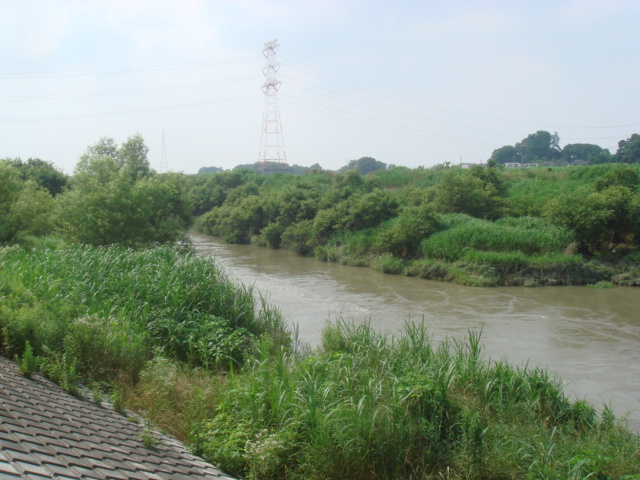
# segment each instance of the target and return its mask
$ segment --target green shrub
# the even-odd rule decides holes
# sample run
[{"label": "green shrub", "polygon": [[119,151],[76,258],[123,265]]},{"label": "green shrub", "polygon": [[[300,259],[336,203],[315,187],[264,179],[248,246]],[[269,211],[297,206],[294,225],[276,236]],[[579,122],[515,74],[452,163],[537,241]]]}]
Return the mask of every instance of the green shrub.
[{"label": "green shrub", "polygon": [[403,260],[394,256],[390,254],[381,255],[372,257],[370,264],[373,269],[383,273],[396,274],[402,273],[404,264]]},{"label": "green shrub", "polygon": [[429,205],[420,205],[416,206],[409,206],[402,209],[398,217],[389,222],[381,228],[375,240],[375,248],[378,253],[388,253],[400,257],[411,257],[416,255],[421,242],[442,228],[440,222],[440,218]]},{"label": "green shrub", "polygon": [[288,250],[291,250],[302,255],[307,255],[311,254],[316,244],[313,234],[311,221],[307,220],[293,224],[283,231],[282,238],[281,247]]}]

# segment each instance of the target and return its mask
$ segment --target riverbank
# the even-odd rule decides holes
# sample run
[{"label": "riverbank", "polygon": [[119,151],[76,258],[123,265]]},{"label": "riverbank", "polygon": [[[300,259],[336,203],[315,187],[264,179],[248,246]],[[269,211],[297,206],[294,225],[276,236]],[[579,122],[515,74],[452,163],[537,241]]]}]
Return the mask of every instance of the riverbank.
[{"label": "riverbank", "polygon": [[612,164],[593,167],[539,169],[522,172],[503,171],[497,168],[445,169],[435,170],[394,168],[363,176],[354,171],[338,175],[315,172],[304,176],[278,175],[267,177],[246,171],[202,177],[218,195],[195,221],[195,230],[218,237],[229,243],[244,243],[284,250],[346,265],[370,267],[382,272],[405,275],[472,286],[611,285],[640,286],[640,258],[636,217],[640,211],[638,191],[640,171],[636,166]]},{"label": "riverbank", "polygon": [[324,328],[321,349],[306,352],[285,332],[279,313],[264,302],[256,305],[251,290],[231,283],[210,259],[201,259],[172,248],[137,250],[112,247],[98,249],[50,243],[28,250],[15,247],[0,250],[0,281],[3,354],[17,357],[26,369],[35,364],[70,390],[81,380],[99,392],[105,386],[128,405],[145,411],[153,422],[185,439],[197,451],[226,470],[254,479],[335,478],[456,478],[515,478],[547,476],[583,478],[590,474],[617,477],[635,474],[640,461],[637,437],[616,421],[610,410],[599,411],[586,401],[568,399],[559,383],[543,370],[520,368],[484,359],[480,336],[472,331],[466,340],[446,343],[431,342],[424,324],[411,324],[396,336],[377,333],[367,326],[338,322]]},{"label": "riverbank", "polygon": [[316,249],[313,256],[318,259],[356,267],[368,267],[383,273],[401,275],[454,283],[467,286],[487,287],[504,286],[547,286],[588,285],[600,288],[606,288],[614,286],[640,286],[640,270],[637,266],[624,263],[611,266],[594,260],[588,261],[574,255],[527,256],[521,253],[503,254],[477,251],[465,254],[461,259],[450,262],[440,259],[414,259],[406,260],[389,254],[383,255],[359,254],[342,245],[334,245]]}]

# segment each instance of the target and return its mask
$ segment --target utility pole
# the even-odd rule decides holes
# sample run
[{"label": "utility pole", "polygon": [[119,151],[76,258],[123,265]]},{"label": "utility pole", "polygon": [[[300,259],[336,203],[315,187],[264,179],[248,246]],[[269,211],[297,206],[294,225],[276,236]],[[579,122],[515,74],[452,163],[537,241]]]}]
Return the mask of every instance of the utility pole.
[{"label": "utility pole", "polygon": [[262,69],[265,79],[262,88],[265,98],[262,127],[261,142],[259,157],[259,169],[266,174],[287,170],[288,166],[285,153],[278,99],[277,95],[282,82],[277,79],[277,73],[280,65],[275,58],[279,45],[277,39],[265,43],[262,52],[267,61]]}]

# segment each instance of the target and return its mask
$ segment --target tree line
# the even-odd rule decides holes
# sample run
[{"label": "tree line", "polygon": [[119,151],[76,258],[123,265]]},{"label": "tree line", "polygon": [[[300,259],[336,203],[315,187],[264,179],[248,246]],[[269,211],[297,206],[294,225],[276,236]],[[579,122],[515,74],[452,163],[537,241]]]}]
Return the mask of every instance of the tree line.
[{"label": "tree line", "polygon": [[[429,169],[400,167],[365,157],[349,162],[339,173],[315,168],[300,176],[280,172],[269,176],[246,168],[191,175],[176,173],[159,174],[149,167],[148,148],[140,135],[131,136],[119,146],[113,139],[103,138],[83,152],[72,176],[65,176],[51,164],[38,159],[7,159],[0,161],[0,243],[28,243],[31,239],[48,235],[83,244],[141,246],[185,241],[190,226],[233,243],[246,243],[292,250],[301,254],[354,265],[367,265],[384,271],[471,284],[546,284],[553,278],[556,283],[588,283],[598,279],[624,284],[637,284],[639,189],[639,163],[635,160],[639,136],[635,134],[621,142],[615,157],[630,160],[569,168],[503,169],[498,161],[466,168],[444,164]],[[557,136],[538,131],[514,146],[532,159],[573,151],[570,144],[559,150]],[[555,271],[566,272],[557,280]]]},{"label": "tree line", "polygon": [[528,136],[514,145],[506,145],[493,151],[490,161],[500,164],[515,163],[527,164],[538,163],[545,165],[590,165],[602,163],[640,163],[640,135],[632,134],[629,138],[618,143],[618,149],[614,155],[607,150],[595,144],[583,143],[568,144],[560,148],[560,139],[557,132],[552,134],[548,131],[540,130]]}]

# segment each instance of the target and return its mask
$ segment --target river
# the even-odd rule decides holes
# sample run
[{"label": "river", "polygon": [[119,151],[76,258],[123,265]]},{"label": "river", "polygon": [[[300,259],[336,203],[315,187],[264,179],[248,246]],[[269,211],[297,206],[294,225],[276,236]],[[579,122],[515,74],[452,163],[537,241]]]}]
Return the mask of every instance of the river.
[{"label": "river", "polygon": [[513,363],[541,366],[557,373],[566,385],[566,392],[574,397],[588,399],[598,406],[609,404],[619,417],[628,413],[629,426],[640,432],[640,290],[636,288],[595,289],[583,287],[514,287],[478,288],[379,273],[367,268],[349,267],[298,256],[291,252],[244,245],[228,245],[213,237],[194,233],[192,237],[197,254],[213,258],[231,277],[255,288],[280,309],[289,323],[297,325],[300,339],[314,346],[319,343],[321,331],[326,321],[340,317],[358,322],[368,321],[378,330],[398,331],[406,320],[425,320],[434,339],[461,338],[471,329],[482,329],[482,340],[486,357],[495,360],[506,358]]}]

